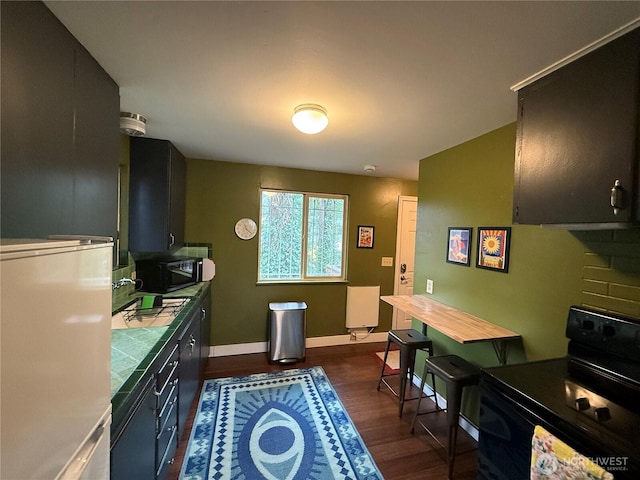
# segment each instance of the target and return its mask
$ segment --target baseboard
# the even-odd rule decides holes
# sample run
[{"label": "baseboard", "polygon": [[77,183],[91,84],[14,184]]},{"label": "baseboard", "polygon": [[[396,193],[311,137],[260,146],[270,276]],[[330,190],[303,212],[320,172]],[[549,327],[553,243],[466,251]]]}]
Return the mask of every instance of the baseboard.
[{"label": "baseboard", "polygon": [[[459,426],[465,431],[477,442],[479,438],[479,431],[477,427],[470,422],[461,414],[459,420]],[[438,405],[444,405],[445,409],[447,403],[446,399],[436,392],[438,400]],[[423,390],[426,395],[433,395],[433,389],[425,382],[424,390]],[[413,382],[418,388],[421,383],[421,378],[414,374],[413,378]]]},{"label": "baseboard", "polygon": [[[352,335],[340,335],[320,337],[310,337],[306,339],[306,348],[310,348],[343,345],[361,343],[385,342],[387,340],[388,332],[376,332],[368,334],[359,335],[354,338]],[[256,342],[251,343],[224,345],[218,345],[210,346],[209,351],[209,357],[215,357],[235,355],[259,353],[264,353],[268,352],[268,342]]]},{"label": "baseboard", "polygon": [[367,343],[386,342],[389,333],[385,331],[383,332],[376,332],[368,334],[358,334],[356,338],[352,334],[346,335],[341,335],[321,337],[311,337],[306,339],[306,347],[308,348],[332,346],[352,344],[363,343]]}]

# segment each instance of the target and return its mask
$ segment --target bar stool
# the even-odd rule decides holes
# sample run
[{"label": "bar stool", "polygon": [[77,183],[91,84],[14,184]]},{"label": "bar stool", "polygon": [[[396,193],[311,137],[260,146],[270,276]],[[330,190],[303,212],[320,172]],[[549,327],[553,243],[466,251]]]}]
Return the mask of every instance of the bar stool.
[{"label": "bar stool", "polygon": [[[421,391],[424,387],[425,381],[428,374],[435,375],[444,381],[446,388],[447,406],[448,444],[447,451],[448,479],[452,478],[454,459],[463,387],[479,384],[480,369],[476,366],[456,355],[443,355],[426,358],[425,367],[421,383]],[[441,411],[436,402],[436,409],[427,412],[419,413],[421,399],[419,399],[415,414],[412,422],[411,433],[413,433],[418,415],[433,413]],[[435,440],[443,446],[423,423],[419,422]]]},{"label": "bar stool", "polygon": [[[405,396],[407,374],[412,380],[413,376],[416,352],[418,349],[427,351],[429,356],[433,355],[433,345],[432,340],[416,330],[412,329],[389,330],[382,368],[377,388],[379,392],[381,383],[384,383],[399,400],[399,416],[402,417],[403,407],[405,401],[414,400],[420,397],[406,399]],[[385,377],[394,376],[399,374],[385,374],[385,367],[391,343],[398,345],[400,353],[400,385],[399,392],[396,392],[390,384],[385,379]],[[432,380],[435,393],[435,378],[432,374]]]}]

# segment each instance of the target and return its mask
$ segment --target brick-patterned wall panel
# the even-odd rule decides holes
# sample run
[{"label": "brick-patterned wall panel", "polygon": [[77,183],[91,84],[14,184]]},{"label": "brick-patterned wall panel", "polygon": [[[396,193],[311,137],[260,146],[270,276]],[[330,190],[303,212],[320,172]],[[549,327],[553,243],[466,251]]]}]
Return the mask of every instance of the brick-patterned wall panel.
[{"label": "brick-patterned wall panel", "polygon": [[629,229],[627,230],[618,230],[583,232],[576,232],[576,236],[582,240],[585,246],[583,273],[582,302],[584,306],[621,314],[640,319],[640,229]]}]

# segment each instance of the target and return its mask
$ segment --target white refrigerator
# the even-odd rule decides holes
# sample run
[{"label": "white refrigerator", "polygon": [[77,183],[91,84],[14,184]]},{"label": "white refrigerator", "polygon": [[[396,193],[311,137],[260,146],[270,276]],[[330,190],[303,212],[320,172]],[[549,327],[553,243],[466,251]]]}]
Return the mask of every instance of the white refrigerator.
[{"label": "white refrigerator", "polygon": [[111,418],[110,387],[110,344],[112,243],[71,240],[37,240],[1,239],[0,247],[0,480],[72,479],[101,480],[109,478],[109,436]]}]

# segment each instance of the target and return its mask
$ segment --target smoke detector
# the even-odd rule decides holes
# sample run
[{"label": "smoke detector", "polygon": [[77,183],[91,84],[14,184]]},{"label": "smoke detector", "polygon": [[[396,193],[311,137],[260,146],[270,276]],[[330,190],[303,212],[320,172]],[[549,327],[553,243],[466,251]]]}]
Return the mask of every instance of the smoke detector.
[{"label": "smoke detector", "polygon": [[136,137],[137,136],[144,136],[146,132],[146,123],[147,119],[143,115],[127,112],[120,112],[120,131],[125,134]]},{"label": "smoke detector", "polygon": [[367,164],[368,165],[364,165],[363,169],[365,173],[374,173],[376,169],[376,167],[375,165]]}]

